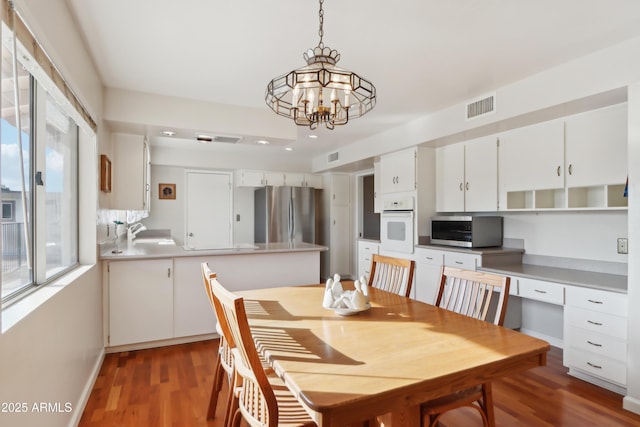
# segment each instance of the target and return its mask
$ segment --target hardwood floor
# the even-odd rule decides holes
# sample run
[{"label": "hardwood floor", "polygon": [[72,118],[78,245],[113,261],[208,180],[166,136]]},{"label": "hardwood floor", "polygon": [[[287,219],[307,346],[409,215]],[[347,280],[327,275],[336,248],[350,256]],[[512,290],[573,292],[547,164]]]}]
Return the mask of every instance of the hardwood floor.
[{"label": "hardwood floor", "polygon": [[[79,427],[111,427],[128,426],[178,427],[222,426],[224,404],[219,404],[215,419],[207,421],[206,414],[213,377],[213,366],[216,355],[217,341],[213,340],[167,347],[106,355],[103,365],[80,422]],[[622,409],[622,396],[605,390],[567,375],[562,363],[562,350],[553,347],[548,356],[548,366],[536,368],[516,376],[495,382],[493,386],[497,427],[536,426],[593,427],[640,426],[640,416]],[[480,419],[474,411],[462,409],[445,415],[441,423],[447,427],[462,426],[482,426]],[[219,399],[226,399],[226,384]]]}]

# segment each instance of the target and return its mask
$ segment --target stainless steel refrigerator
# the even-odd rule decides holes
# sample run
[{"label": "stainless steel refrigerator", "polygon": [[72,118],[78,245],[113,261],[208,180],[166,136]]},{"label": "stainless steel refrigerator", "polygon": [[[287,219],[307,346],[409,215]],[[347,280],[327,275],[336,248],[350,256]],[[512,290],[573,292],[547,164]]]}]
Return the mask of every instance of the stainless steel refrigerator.
[{"label": "stainless steel refrigerator", "polygon": [[255,190],[254,203],[255,224],[254,229],[256,243],[287,242],[299,242],[316,243],[316,189],[307,187],[269,186]]}]

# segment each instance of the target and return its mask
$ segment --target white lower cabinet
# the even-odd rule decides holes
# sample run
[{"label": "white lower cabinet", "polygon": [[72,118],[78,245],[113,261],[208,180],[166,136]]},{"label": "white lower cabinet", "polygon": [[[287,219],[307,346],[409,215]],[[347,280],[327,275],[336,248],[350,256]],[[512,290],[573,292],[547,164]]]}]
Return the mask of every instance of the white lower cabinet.
[{"label": "white lower cabinet", "polygon": [[360,240],[358,243],[358,264],[357,277],[359,278],[363,276],[367,279],[369,278],[372,259],[372,256],[379,253],[379,243],[368,241]]},{"label": "white lower cabinet", "polygon": [[623,392],[627,384],[626,375],[627,347],[627,295],[592,289],[566,286],[566,303],[564,313],[565,344],[564,353],[564,365],[568,367],[571,374],[617,392]]},{"label": "white lower cabinet", "polygon": [[421,248],[416,248],[415,252],[416,262],[416,270],[414,276],[414,283],[412,289],[412,297],[416,300],[430,304],[434,304],[439,287],[441,271],[445,255],[444,251]]},{"label": "white lower cabinet", "polygon": [[113,261],[108,264],[109,322],[108,346],[114,346],[173,338],[173,259],[159,259],[157,260]]},{"label": "white lower cabinet", "polygon": [[[201,264],[204,260],[199,257],[183,257],[174,259],[174,299],[173,303],[174,311],[174,331],[175,337],[185,337],[197,335],[214,333],[216,321],[213,310],[206,293],[201,270]],[[206,260],[213,269],[215,259],[211,258]]]}]

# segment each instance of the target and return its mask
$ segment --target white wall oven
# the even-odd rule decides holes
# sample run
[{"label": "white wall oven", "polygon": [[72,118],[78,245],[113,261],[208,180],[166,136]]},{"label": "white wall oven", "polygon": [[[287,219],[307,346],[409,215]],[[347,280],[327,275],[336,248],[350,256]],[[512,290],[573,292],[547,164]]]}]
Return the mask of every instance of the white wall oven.
[{"label": "white wall oven", "polygon": [[388,199],[384,201],[383,210],[380,220],[381,224],[381,252],[394,252],[408,254],[412,254],[414,250],[414,201],[413,197],[405,197],[407,198]]}]

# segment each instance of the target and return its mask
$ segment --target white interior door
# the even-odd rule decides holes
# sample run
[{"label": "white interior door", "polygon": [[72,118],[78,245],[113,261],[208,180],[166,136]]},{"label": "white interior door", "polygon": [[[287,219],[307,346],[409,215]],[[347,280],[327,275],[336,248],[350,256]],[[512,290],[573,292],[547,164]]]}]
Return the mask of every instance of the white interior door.
[{"label": "white interior door", "polygon": [[232,243],[232,187],[231,174],[223,172],[195,171],[186,171],[186,188],[187,199],[186,204],[185,245],[186,249],[204,249],[230,247]]}]

